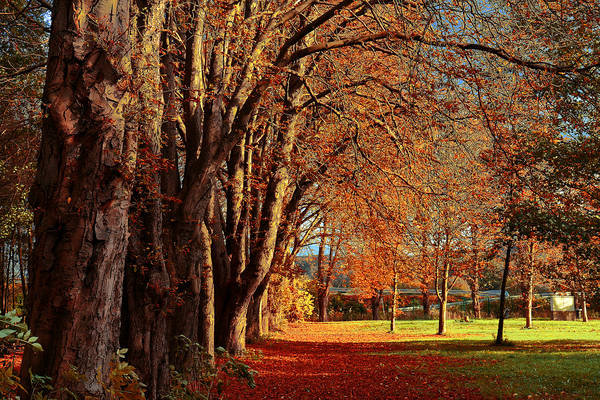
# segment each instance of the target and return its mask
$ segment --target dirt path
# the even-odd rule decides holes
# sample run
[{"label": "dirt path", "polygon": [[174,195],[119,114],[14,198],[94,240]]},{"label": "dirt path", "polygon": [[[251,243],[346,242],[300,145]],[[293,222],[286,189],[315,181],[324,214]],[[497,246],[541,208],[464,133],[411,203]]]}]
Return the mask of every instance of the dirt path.
[{"label": "dirt path", "polygon": [[244,360],[259,373],[256,389],[249,389],[239,385],[230,388],[228,399],[480,399],[484,397],[463,385],[471,378],[462,376],[449,376],[446,368],[460,365],[471,361],[430,355],[386,355],[381,353],[403,350],[403,343],[393,343],[393,336],[382,332],[352,332],[344,325],[333,323],[303,323],[289,326],[283,334],[276,335],[274,339],[258,344],[250,345],[251,352],[261,356]]}]

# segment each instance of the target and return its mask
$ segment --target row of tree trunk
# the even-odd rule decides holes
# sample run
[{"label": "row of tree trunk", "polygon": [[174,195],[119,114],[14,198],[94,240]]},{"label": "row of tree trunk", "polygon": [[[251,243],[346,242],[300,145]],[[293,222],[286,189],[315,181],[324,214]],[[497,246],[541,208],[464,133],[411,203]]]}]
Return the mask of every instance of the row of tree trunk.
[{"label": "row of tree trunk", "polygon": [[[285,70],[282,111],[258,112],[275,73],[263,78],[256,65],[269,40],[262,19],[252,19],[270,7],[269,3],[242,2],[224,10],[218,20],[224,24],[207,45],[207,4],[200,0],[184,2],[185,16],[167,0],[55,0],[53,6],[47,75],[43,100],[45,115],[37,176],[29,199],[35,211],[35,243],[30,271],[29,323],[45,352],[25,351],[21,379],[27,387],[30,372],[51,377],[55,386],[67,388],[78,395],[104,398],[110,363],[120,346],[128,348],[128,361],[138,369],[149,399],[156,399],[168,389],[169,363],[183,369],[189,360],[175,355],[176,337],[181,334],[199,343],[211,354],[217,344],[236,354],[244,351],[246,335],[259,336],[269,330],[263,312],[272,266],[289,267],[296,252],[289,250],[303,221],[300,211],[302,199],[328,167],[322,162],[308,175],[291,175],[292,157],[298,135],[305,126],[306,84],[301,78],[308,63],[288,55],[315,27],[294,33],[280,49],[274,65]],[[246,18],[256,31],[253,48],[241,47],[249,60],[231,76],[232,62],[245,58],[227,54],[233,47],[228,31],[236,18]],[[324,14],[321,24],[350,2],[342,2]],[[294,18],[300,10],[292,10],[278,18]],[[82,379],[73,380],[73,368]]]}]

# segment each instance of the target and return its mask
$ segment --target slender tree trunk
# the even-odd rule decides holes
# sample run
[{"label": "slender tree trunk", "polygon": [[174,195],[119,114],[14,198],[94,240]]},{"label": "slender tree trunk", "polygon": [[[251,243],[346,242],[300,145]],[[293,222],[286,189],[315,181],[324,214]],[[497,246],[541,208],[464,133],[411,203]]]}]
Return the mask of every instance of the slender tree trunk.
[{"label": "slender tree trunk", "polygon": [[276,241],[283,213],[286,190],[288,186],[289,177],[288,165],[297,133],[297,118],[292,118],[286,131],[279,132],[278,141],[278,151],[266,190],[261,212],[261,217],[255,240],[251,247],[248,264],[244,270],[233,276],[228,287],[228,297],[225,303],[222,325],[218,330],[223,336],[218,338],[219,344],[224,346],[230,353],[239,354],[245,350],[245,345],[247,312],[252,296],[270,269],[275,250]]},{"label": "slender tree trunk", "polygon": [[442,300],[440,303],[439,317],[438,324],[438,330],[437,334],[440,335],[445,335],[447,330],[447,300]]},{"label": "slender tree trunk", "polygon": [[582,288],[581,302],[582,300],[582,321],[584,322],[588,322],[587,303],[586,293]]},{"label": "slender tree trunk", "polygon": [[260,334],[263,336],[268,335],[270,331],[270,319],[269,296],[269,284],[268,282],[264,292],[261,301],[260,319],[259,323],[260,329]]},{"label": "slender tree trunk", "polygon": [[376,293],[371,297],[371,301],[372,319],[375,320],[379,320],[379,309],[381,304],[382,296],[382,291],[380,290],[376,290]]},{"label": "slender tree trunk", "polygon": [[[201,281],[200,285],[198,333],[198,342],[205,350],[209,355],[214,356],[215,324],[215,303],[212,256],[211,235],[205,223],[200,226],[200,243],[202,258],[202,262],[200,267]],[[212,203],[211,209],[215,206]]]},{"label": "slender tree trunk", "polygon": [[27,282],[25,276],[25,268],[26,270],[25,262],[25,258],[23,255],[23,245],[22,240],[19,239],[17,242],[18,248],[18,256],[19,270],[23,300],[23,304],[26,304],[27,300]]},{"label": "slender tree trunk", "polygon": [[529,329],[533,328],[532,321],[533,299],[533,293],[534,289],[533,280],[533,271],[529,271],[529,275],[527,285],[527,303],[526,316],[526,320],[525,329]]},{"label": "slender tree trunk", "polygon": [[325,323],[328,319],[328,314],[327,309],[329,297],[328,288],[326,284],[326,277],[324,257],[325,258],[324,252],[326,245],[327,236],[326,235],[326,219],[323,217],[322,223],[320,239],[317,258],[317,302],[319,321]]},{"label": "slender tree trunk", "polygon": [[534,266],[535,268],[534,259],[534,250],[535,242],[529,239],[529,244],[528,248],[529,254],[527,277],[527,298],[526,319],[526,323],[525,328],[529,329],[533,328],[532,321],[533,296],[534,284],[533,278],[534,276]]},{"label": "slender tree trunk", "polygon": [[390,330],[391,332],[395,332],[395,320],[397,305],[398,276],[397,272],[394,272],[392,288],[392,304],[390,320]]},{"label": "slender tree trunk", "polygon": [[469,282],[471,292],[472,306],[474,318],[479,319],[481,318],[481,302],[479,294],[479,277],[473,277]]},{"label": "slender tree trunk", "polygon": [[445,263],[442,278],[442,282],[441,293],[439,293],[439,298],[440,304],[438,326],[438,335],[445,335],[447,330],[447,309],[448,289],[448,285],[450,265],[447,262]]},{"label": "slender tree trunk", "polygon": [[2,315],[6,313],[5,300],[5,272],[8,268],[6,253],[6,242],[0,242],[1,247],[0,250],[0,267],[1,265],[0,274],[0,303]]},{"label": "slender tree trunk", "polygon": [[[31,190],[30,201],[35,212],[35,243],[30,272],[30,290],[36,294],[28,299],[30,328],[44,349],[40,354],[26,348],[21,371],[23,384],[29,383],[29,370],[36,374],[49,376],[54,386],[68,388],[80,397],[91,396],[106,398],[103,386],[107,379],[110,362],[118,350],[124,264],[128,232],[128,214],[134,165],[137,145],[134,132],[125,129],[124,109],[127,100],[130,36],[130,0],[58,0],[53,3],[52,21],[46,82],[42,104],[46,107],[36,180]],[[72,367],[85,378],[73,382]]]},{"label": "slender tree trunk", "polygon": [[328,311],[329,297],[328,288],[319,294],[318,304],[319,306],[319,321],[322,322],[327,322],[328,320]]},{"label": "slender tree trunk", "polygon": [[431,310],[430,300],[429,295],[429,290],[427,289],[423,289],[421,293],[422,293],[422,299],[423,313],[425,317],[426,317],[430,316]]},{"label": "slender tree trunk", "polygon": [[513,244],[510,240],[507,245],[504,268],[501,287],[500,302],[499,316],[498,329],[495,343],[499,345],[503,344],[503,331],[505,314],[506,290],[506,286],[510,268],[510,260],[511,252]]}]

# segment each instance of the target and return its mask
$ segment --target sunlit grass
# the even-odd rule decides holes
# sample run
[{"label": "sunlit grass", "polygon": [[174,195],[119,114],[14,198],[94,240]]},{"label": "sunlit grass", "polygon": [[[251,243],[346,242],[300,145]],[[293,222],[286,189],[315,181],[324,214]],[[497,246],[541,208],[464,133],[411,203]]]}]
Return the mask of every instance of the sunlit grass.
[{"label": "sunlit grass", "polygon": [[[398,321],[395,335],[402,344],[401,350],[382,354],[402,354],[425,357],[435,355],[445,357],[467,359],[471,361],[457,366],[446,366],[446,373],[452,376],[469,378],[460,383],[477,387],[484,396],[491,398],[525,398],[600,399],[600,321],[580,322],[546,321],[534,321],[534,329],[523,329],[524,319],[510,319],[505,322],[505,337],[511,342],[511,346],[491,346],[497,327],[497,320],[483,320],[471,322],[448,321],[448,336],[436,336],[437,321]],[[379,331],[389,329],[386,321],[362,321],[345,323],[350,328],[359,331]]]},{"label": "sunlit grass", "polygon": [[[524,329],[525,322],[524,318],[505,319],[504,338],[513,341],[567,340],[600,341],[600,320],[593,320],[586,323],[579,321],[564,321],[534,320],[533,329]],[[497,320],[477,320],[470,322],[464,322],[449,320],[447,327],[447,338],[462,337],[467,336],[469,340],[475,340],[492,341],[497,331]],[[438,320],[421,320],[407,321],[401,320],[396,322],[396,334],[401,341],[405,335],[409,339],[414,335],[431,335],[437,332]],[[374,331],[389,330],[389,321],[356,321],[347,323],[361,330]],[[432,340],[438,340],[443,338],[434,338]]]}]

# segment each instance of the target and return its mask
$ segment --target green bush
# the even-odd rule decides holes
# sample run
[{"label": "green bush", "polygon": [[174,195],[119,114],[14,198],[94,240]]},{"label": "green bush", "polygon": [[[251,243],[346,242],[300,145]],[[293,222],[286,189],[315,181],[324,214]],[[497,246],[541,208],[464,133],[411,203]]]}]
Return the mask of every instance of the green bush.
[{"label": "green bush", "polygon": [[203,347],[184,336],[177,337],[178,345],[177,356],[184,360],[185,370],[179,371],[171,365],[171,390],[164,400],[205,400],[222,398],[226,390],[229,378],[236,379],[246,383],[251,388],[255,387],[254,377],[256,373],[245,364],[231,356],[221,346],[215,349],[216,354],[214,359]]},{"label": "green bush", "polygon": [[[32,335],[26,324],[23,322],[23,318],[17,314],[17,310],[13,310],[3,315],[0,315],[0,347],[3,354],[11,354],[13,359],[18,349],[25,345],[30,346],[36,351],[43,351],[42,347],[37,341],[37,337]],[[13,365],[5,362],[0,368],[0,395],[4,398],[15,398],[18,391],[25,390],[21,384],[18,376],[14,374]]]}]

